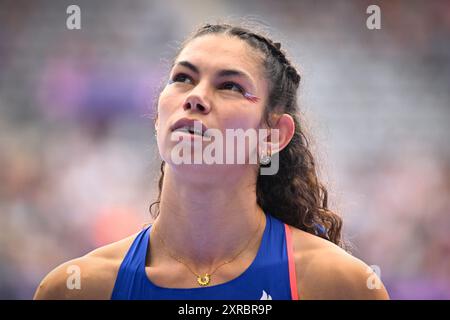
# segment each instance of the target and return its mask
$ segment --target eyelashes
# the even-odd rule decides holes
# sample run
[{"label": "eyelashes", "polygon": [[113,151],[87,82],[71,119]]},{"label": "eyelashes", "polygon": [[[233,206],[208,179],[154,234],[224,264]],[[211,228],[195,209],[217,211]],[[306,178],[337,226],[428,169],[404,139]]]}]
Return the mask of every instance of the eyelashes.
[{"label": "eyelashes", "polygon": [[[236,83],[231,81],[228,81],[224,82],[219,85],[219,89],[227,90],[237,92],[241,94],[245,97],[247,98],[247,95],[252,95],[248,93],[247,93],[243,87]],[[168,84],[171,84],[176,82],[187,83],[193,84],[193,79],[189,76],[187,74],[181,73],[177,73],[179,74],[174,75],[172,79],[169,80]],[[189,82],[184,81],[189,80]],[[234,90],[232,89],[235,88]]]},{"label": "eyelashes", "polygon": [[[226,82],[221,85],[221,86],[224,90],[225,89],[227,88],[225,87],[232,88],[233,86],[238,89],[237,90],[239,92],[244,95],[246,92],[241,86],[233,82]],[[237,91],[229,89],[227,90],[235,91]]]},{"label": "eyelashes", "polygon": [[173,78],[169,80],[169,84],[171,84],[175,82],[184,82],[183,79],[188,79],[192,82],[191,76],[190,78],[188,75],[181,73],[177,74],[173,77]]}]

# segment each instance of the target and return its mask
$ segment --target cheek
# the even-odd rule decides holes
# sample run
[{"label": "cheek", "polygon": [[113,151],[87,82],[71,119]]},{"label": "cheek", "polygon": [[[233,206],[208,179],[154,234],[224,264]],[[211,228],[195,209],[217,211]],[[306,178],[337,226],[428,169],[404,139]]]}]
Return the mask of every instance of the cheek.
[{"label": "cheek", "polygon": [[[259,113],[254,110],[245,110],[247,111],[237,113],[235,112],[224,112],[221,117],[222,121],[222,125],[224,137],[226,141],[226,129],[231,129],[236,130],[241,129],[245,132],[250,134],[251,131],[254,131],[257,140],[258,139],[259,133],[258,129],[260,122],[260,117]],[[246,146],[246,150],[253,150],[257,146],[253,145],[252,147],[247,144]]]},{"label": "cheek", "polygon": [[221,117],[223,121],[223,128],[237,129],[241,129],[246,130],[252,128],[257,128],[260,122],[260,114],[253,109],[251,110],[245,110],[240,112],[228,111],[223,112]]},{"label": "cheek", "polygon": [[168,95],[166,89],[161,92],[158,101],[157,107],[158,119],[157,146],[158,144],[159,151],[163,159],[165,160],[164,153],[165,147],[165,141],[166,133],[170,126],[169,121],[171,115],[174,111],[174,99],[172,96]]},{"label": "cheek", "polygon": [[174,111],[175,113],[176,107],[178,102],[175,96],[170,94],[168,91],[164,90],[161,94],[158,100],[158,107],[157,113],[158,111],[158,116],[161,120],[160,123],[167,123],[167,119]]}]

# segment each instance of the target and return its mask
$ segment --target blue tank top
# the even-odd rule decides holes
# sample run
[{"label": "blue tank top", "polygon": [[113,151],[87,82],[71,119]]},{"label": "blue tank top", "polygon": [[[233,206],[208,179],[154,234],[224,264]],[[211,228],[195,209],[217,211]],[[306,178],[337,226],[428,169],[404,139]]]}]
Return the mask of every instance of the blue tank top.
[{"label": "blue tank top", "polygon": [[137,235],[120,266],[112,294],[111,299],[126,300],[134,299],[143,300],[150,299],[177,300],[285,300],[298,299],[290,230],[287,225],[269,214],[266,214],[266,225],[257,254],[250,266],[236,278],[222,284],[193,288],[164,288],[153,283],[147,276],[145,269],[146,256],[149,244],[151,225]]}]

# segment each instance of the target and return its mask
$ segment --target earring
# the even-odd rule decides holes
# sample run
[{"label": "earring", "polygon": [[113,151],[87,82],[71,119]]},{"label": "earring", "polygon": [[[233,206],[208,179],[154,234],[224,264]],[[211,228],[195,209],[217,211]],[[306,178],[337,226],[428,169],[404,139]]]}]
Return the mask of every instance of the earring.
[{"label": "earring", "polygon": [[268,165],[271,161],[271,152],[269,149],[268,154],[266,154],[260,157],[260,164],[263,165]]},{"label": "earring", "polygon": [[261,157],[260,160],[260,164],[263,165],[268,165],[271,161],[271,159],[269,155],[265,155]]}]

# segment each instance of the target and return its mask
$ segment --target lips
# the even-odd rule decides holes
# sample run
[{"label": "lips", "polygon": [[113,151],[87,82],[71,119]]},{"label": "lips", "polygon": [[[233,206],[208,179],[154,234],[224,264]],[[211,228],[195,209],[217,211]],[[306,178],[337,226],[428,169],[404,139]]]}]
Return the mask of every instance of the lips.
[{"label": "lips", "polygon": [[192,134],[201,134],[201,135],[206,137],[205,132],[208,128],[199,120],[195,119],[183,118],[174,123],[171,128],[172,133],[173,132],[178,130],[188,132]]}]

